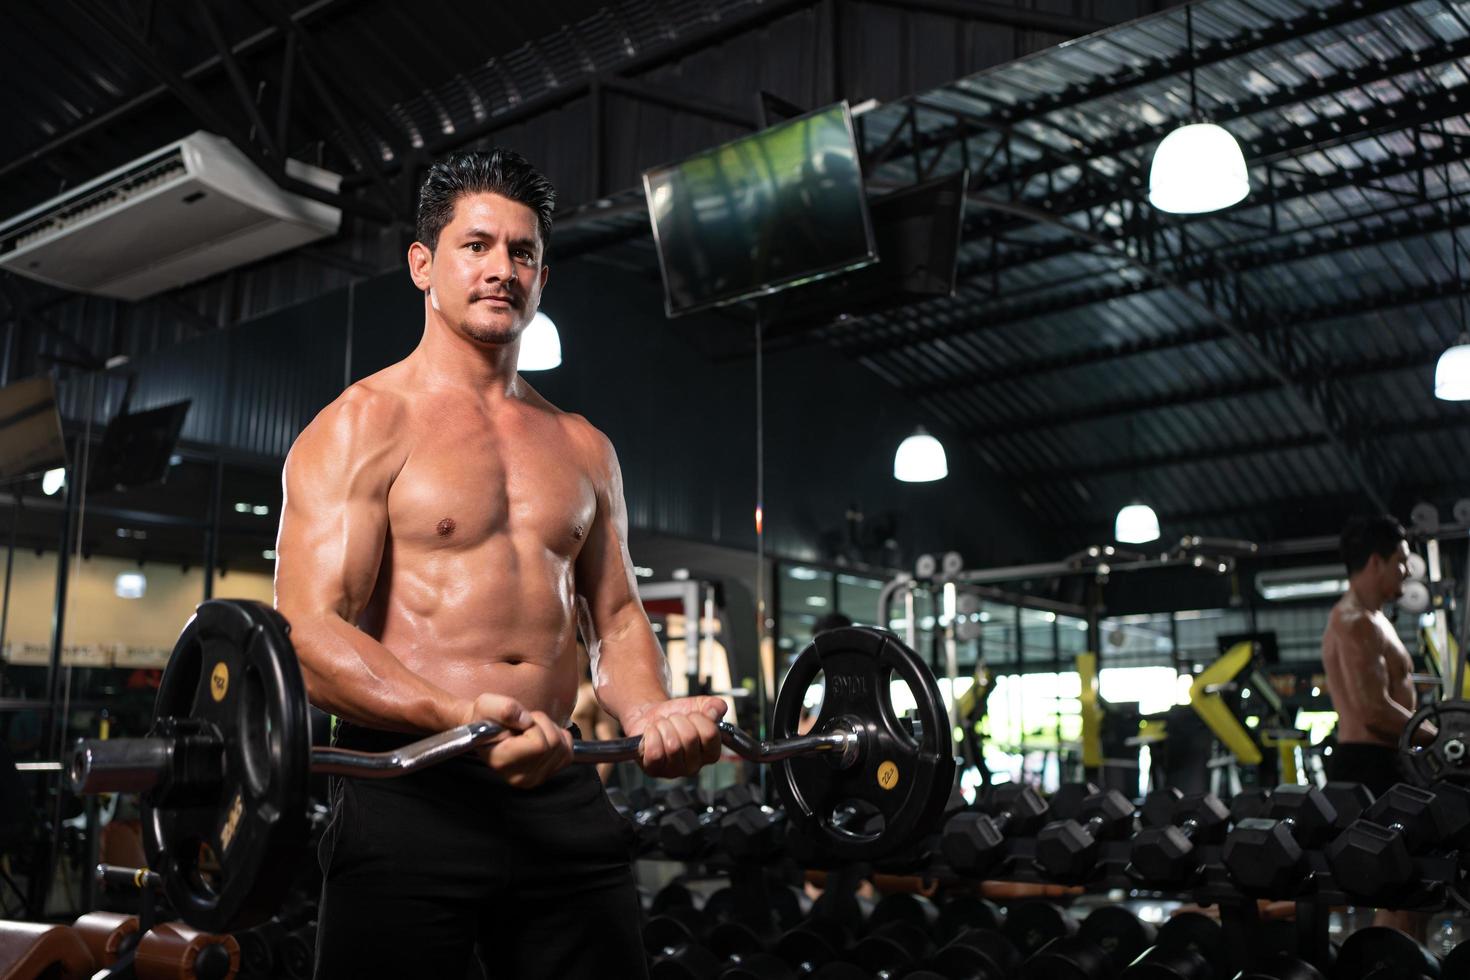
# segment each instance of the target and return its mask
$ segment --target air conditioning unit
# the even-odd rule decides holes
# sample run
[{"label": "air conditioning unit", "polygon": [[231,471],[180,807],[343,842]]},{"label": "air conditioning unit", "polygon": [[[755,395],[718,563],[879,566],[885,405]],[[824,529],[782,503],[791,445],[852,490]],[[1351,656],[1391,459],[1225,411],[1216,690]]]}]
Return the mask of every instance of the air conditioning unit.
[{"label": "air conditioning unit", "polygon": [[[0,223],[0,268],[69,290],[136,300],[335,234],[340,224],[340,210],[280,188],[239,149],[219,136],[199,131]],[[292,159],[284,167],[292,177],[336,193],[341,176]]]}]

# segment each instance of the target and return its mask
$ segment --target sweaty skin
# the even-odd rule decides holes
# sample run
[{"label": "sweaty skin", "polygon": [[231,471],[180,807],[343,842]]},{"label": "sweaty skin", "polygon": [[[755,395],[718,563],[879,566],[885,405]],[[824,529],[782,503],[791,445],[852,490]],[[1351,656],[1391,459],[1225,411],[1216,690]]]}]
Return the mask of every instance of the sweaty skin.
[{"label": "sweaty skin", "polygon": [[[1404,728],[1416,709],[1416,695],[1410,679],[1413,661],[1380,606],[1399,595],[1407,572],[1408,545],[1402,542],[1397,552],[1387,558],[1375,555],[1351,580],[1349,590],[1332,610],[1322,641],[1322,653],[1330,696],[1339,718],[1337,729],[1339,742],[1377,744],[1396,748]],[[1425,728],[1415,735],[1415,741],[1427,741],[1431,736]]]},{"label": "sweaty skin", "polygon": [[518,732],[481,753],[513,785],[534,786],[571,759],[567,724],[579,690],[576,640],[579,624],[591,649],[596,698],[630,735],[644,735],[642,766],[653,775],[687,775],[717,758],[723,701],[713,698],[669,699],[667,665],[641,606],[626,545],[627,519],[618,461],[609,441],[583,418],[554,408],[515,372],[521,332],[534,314],[547,278],[534,211],[494,193],[460,195],[434,250],[415,242],[408,256],[414,282],[425,294],[424,338],[407,358],[351,386],[303,431],[288,456],[276,572],[276,605],[289,621],[312,703],[347,720],[375,728],[414,733],[438,732],[483,717]]}]

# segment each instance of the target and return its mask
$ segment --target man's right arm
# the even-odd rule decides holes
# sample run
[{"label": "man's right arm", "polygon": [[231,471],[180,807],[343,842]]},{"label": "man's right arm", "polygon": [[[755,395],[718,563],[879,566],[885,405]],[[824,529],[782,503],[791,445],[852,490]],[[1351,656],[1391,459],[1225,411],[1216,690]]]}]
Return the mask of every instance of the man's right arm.
[{"label": "man's right arm", "polygon": [[1365,616],[1350,623],[1338,638],[1339,654],[1343,680],[1340,690],[1344,703],[1335,705],[1338,714],[1359,720],[1369,732],[1388,743],[1397,744],[1413,712],[1391,698],[1388,670],[1382,648],[1383,640],[1373,622]]},{"label": "man's right arm", "polygon": [[393,434],[401,409],[391,397],[354,387],[328,407],[301,433],[287,458],[284,474],[284,502],[276,551],[275,604],[288,621],[312,703],[344,719],[373,728],[416,733],[440,731],[466,722],[471,705],[407,669],[395,655],[355,626],[376,585],[386,539],[388,491],[403,462]]}]

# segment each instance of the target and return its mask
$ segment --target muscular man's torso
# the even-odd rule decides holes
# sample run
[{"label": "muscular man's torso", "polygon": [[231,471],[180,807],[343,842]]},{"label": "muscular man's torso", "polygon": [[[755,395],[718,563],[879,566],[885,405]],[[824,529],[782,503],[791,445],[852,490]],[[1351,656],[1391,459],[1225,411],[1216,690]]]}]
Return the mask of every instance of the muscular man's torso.
[{"label": "muscular man's torso", "polygon": [[[1346,693],[1349,680],[1344,674],[1349,670],[1360,670],[1374,658],[1380,659],[1385,671],[1389,698],[1410,712],[1415,711],[1416,699],[1411,680],[1412,660],[1390,622],[1379,610],[1363,608],[1350,590],[1333,608],[1323,638],[1323,659],[1329,692],[1338,713],[1337,737],[1340,742],[1383,744],[1397,747],[1397,741],[1374,733],[1351,707],[1355,700]],[[1355,625],[1365,619],[1372,627],[1373,649],[1357,650],[1358,642],[1352,631]]]},{"label": "muscular man's torso", "polygon": [[565,725],[575,704],[577,692],[575,563],[597,514],[597,486],[585,451],[584,420],[557,410],[535,394],[498,399],[490,406],[473,393],[418,387],[401,364],[361,383],[401,402],[392,431],[381,433],[400,465],[387,497],[388,529],[376,586],[357,623],[413,672],[452,693],[471,699],[485,690],[507,695]]}]

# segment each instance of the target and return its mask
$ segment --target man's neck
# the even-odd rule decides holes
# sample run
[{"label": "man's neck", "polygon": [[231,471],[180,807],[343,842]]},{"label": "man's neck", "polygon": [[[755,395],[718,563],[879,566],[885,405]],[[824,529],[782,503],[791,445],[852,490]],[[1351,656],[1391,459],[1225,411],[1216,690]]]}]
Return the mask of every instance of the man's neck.
[{"label": "man's neck", "polygon": [[1349,592],[1356,604],[1370,613],[1380,611],[1385,600],[1374,590],[1369,587],[1367,583],[1349,579]]},{"label": "man's neck", "polygon": [[499,345],[482,344],[465,337],[442,320],[438,313],[426,304],[426,320],[421,341],[411,356],[425,382],[435,387],[452,387],[475,392],[491,399],[516,397],[520,392],[521,384],[516,370],[520,344],[519,338],[507,344]]}]

